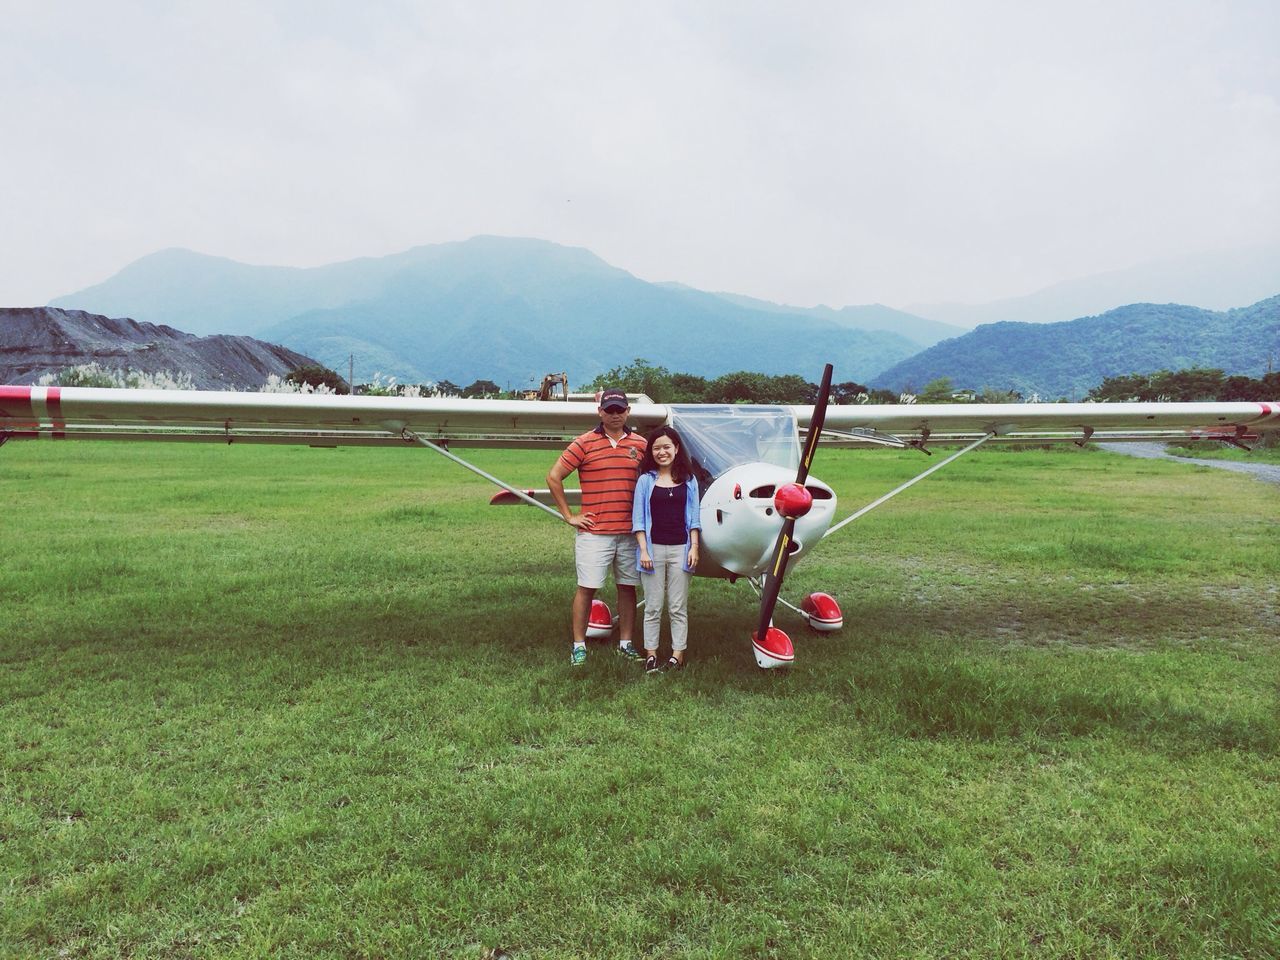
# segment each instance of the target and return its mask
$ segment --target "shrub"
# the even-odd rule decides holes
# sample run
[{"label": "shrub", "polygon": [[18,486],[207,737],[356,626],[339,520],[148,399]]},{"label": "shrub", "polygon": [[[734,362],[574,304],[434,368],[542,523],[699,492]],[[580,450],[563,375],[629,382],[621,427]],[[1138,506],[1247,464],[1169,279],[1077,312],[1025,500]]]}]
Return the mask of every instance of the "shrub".
[{"label": "shrub", "polygon": [[[304,365],[290,370],[283,379],[300,385],[307,384],[314,388],[317,393],[345,394],[350,392],[350,386],[333,370],[317,364],[313,365]],[[317,388],[328,387],[328,391],[322,391]]]},{"label": "shrub", "polygon": [[36,386],[53,386],[115,388],[167,390],[194,390],[195,386],[192,375],[184,371],[173,372],[167,371],[151,372],[105,368],[94,362],[66,368],[56,373],[45,374],[36,381]]}]

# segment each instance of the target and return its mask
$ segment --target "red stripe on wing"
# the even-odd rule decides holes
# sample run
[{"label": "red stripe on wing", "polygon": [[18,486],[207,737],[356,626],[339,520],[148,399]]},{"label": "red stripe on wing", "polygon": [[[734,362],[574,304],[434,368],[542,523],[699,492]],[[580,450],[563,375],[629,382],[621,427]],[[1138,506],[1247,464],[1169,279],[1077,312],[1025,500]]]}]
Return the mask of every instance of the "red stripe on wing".
[{"label": "red stripe on wing", "polygon": [[34,415],[31,400],[31,387],[5,386],[0,386],[0,417],[4,417],[16,419],[32,419]]},{"label": "red stripe on wing", "polygon": [[61,386],[52,386],[48,388],[46,403],[49,416],[52,421],[52,430],[51,439],[66,439],[65,426],[61,409]]}]

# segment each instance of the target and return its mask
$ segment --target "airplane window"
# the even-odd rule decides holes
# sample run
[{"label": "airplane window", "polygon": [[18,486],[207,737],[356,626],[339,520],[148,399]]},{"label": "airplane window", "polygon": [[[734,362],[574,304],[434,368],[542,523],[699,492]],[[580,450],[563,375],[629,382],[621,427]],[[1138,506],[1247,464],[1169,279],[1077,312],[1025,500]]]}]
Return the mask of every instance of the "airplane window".
[{"label": "airplane window", "polygon": [[799,465],[800,450],[796,421],[788,407],[727,404],[723,405],[672,405],[672,424],[684,439],[703,488],[731,467],[750,462],[763,462],[795,470]]}]

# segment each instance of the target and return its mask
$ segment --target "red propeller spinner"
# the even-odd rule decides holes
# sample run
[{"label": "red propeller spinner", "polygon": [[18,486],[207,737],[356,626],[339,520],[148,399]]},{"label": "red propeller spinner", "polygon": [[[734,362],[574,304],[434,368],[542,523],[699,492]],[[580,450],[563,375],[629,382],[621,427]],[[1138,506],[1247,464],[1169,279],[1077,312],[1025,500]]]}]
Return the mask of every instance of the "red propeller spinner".
[{"label": "red propeller spinner", "polygon": [[778,513],[786,519],[797,519],[804,516],[810,511],[813,501],[812,495],[806,487],[798,483],[790,483],[779,486],[774,497],[774,506]]}]

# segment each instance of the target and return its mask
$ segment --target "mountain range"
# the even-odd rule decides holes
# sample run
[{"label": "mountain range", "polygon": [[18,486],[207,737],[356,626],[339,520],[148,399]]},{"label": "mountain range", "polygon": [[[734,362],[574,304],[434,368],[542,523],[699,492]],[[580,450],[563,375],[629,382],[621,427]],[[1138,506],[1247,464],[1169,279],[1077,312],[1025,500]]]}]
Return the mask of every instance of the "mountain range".
[{"label": "mountain range", "polygon": [[[465,241],[417,247],[397,254],[306,269],[249,265],[183,250],[164,250],[132,263],[103,283],[52,303],[202,333],[249,335],[281,344],[345,373],[349,356],[355,355],[357,382],[370,380],[375,371],[407,382],[492,380],[508,387],[526,387],[549,371],[567,370],[576,385],[640,357],[671,370],[711,377],[737,370],[815,377],[823,362],[834,362],[838,378],[898,389],[948,375],[958,388],[988,386],[1051,398],[1080,396],[1106,376],[1200,365],[1257,376],[1277,349],[1275,293],[1280,287],[1276,265],[1265,257],[1243,258],[1233,267],[1209,257],[1195,267],[1182,263],[1186,288],[1221,297],[1224,290],[1266,289],[1265,297],[1250,307],[1216,311],[1197,306],[1107,300],[1105,312],[1058,322],[1032,323],[1073,302],[1091,302],[1137,289],[1168,289],[1169,263],[1057,285],[1029,298],[986,305],[997,317],[1012,312],[1016,320],[984,324],[973,331],[884,305],[797,307],[726,293],[712,293],[675,283],[648,283],[586,251],[533,239],[478,237]],[[1215,264],[1222,272],[1221,284],[1205,271]]]},{"label": "mountain range", "polygon": [[823,305],[804,307],[784,305],[732,293],[720,292],[715,296],[754,310],[787,314],[801,314],[827,320],[853,329],[891,331],[906,337],[925,348],[942,340],[958,336],[966,332],[966,328],[930,319],[880,304],[854,305],[835,308]]},{"label": "mountain range", "polygon": [[1259,377],[1280,359],[1280,296],[1273,296],[1247,307],[1218,312],[1176,304],[1130,304],[1099,315],[1059,323],[1041,324],[1009,322],[986,324],[959,338],[941,342],[875,376],[871,385],[895,390],[918,389],[937,377],[950,377],[957,388],[1015,389],[1025,396],[1035,393],[1046,399],[1078,399],[1108,376],[1199,367],[1222,368],[1226,373]]},{"label": "mountain range", "polygon": [[395,255],[306,269],[248,265],[182,250],[163,251],[136,261],[102,284],[53,301],[54,305],[171,324],[196,333],[234,332],[283,343],[342,371],[354,354],[360,380],[377,371],[405,382],[486,378],[520,387],[552,370],[568,369],[574,382],[585,382],[607,369],[643,357],[676,370],[710,377],[745,368],[772,375],[805,371],[814,378],[828,359],[849,379],[864,380],[957,329],[900,314],[879,322],[872,314],[889,308],[808,309],[731,298],[680,286],[645,282],[583,250],[532,239],[477,237],[467,241],[419,247]]}]

